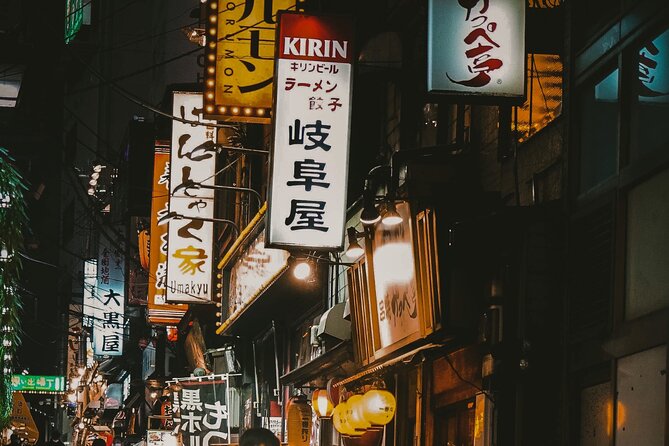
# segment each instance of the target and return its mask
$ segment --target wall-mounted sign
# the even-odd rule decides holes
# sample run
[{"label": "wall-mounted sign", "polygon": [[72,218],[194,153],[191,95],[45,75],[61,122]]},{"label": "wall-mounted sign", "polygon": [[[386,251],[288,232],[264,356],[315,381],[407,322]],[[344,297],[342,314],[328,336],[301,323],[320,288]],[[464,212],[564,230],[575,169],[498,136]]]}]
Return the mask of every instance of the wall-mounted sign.
[{"label": "wall-mounted sign", "polygon": [[413,214],[408,202],[400,202],[396,207],[403,220],[401,224],[389,226],[379,222],[374,229],[374,235],[365,248],[366,256],[361,257],[347,271],[351,321],[355,328],[356,355],[361,363],[368,364],[432,333],[441,323],[439,268],[435,211],[428,209]]},{"label": "wall-mounted sign", "polygon": [[427,87],[429,92],[442,92],[459,95],[473,95],[523,98],[525,93],[525,0],[481,0],[465,1],[443,0],[428,0],[428,78]]},{"label": "wall-mounted sign", "polygon": [[166,215],[169,211],[169,176],[170,170],[169,166],[170,150],[168,144],[156,143],[154,158],[153,181],[151,207],[150,230],[149,272],[148,287],[148,320],[154,324],[177,324],[188,309],[187,305],[166,305],[167,253],[167,221],[160,222],[160,218]]},{"label": "wall-mounted sign", "polygon": [[95,311],[97,304],[96,294],[97,282],[97,259],[88,259],[84,261],[83,294],[83,318],[82,322],[85,327],[92,327],[94,319]]},{"label": "wall-mounted sign", "polygon": [[389,226],[379,222],[375,228],[373,246],[374,281],[376,290],[376,314],[378,322],[381,348],[387,347],[403,339],[416,333],[420,330],[420,324],[418,312],[418,291],[415,270],[415,261],[411,229],[411,214],[407,203],[401,203],[396,207],[404,222],[398,225]]},{"label": "wall-mounted sign", "polygon": [[243,253],[232,268],[230,274],[230,281],[228,294],[229,298],[229,310],[228,317],[232,318],[236,312],[242,309],[274,282],[288,266],[289,252],[279,249],[265,248],[265,234],[261,232],[256,239]]},{"label": "wall-mounted sign", "polygon": [[[173,214],[168,223],[166,302],[191,302],[202,303],[209,302],[212,297],[213,240],[214,190],[203,186],[215,186],[216,167],[215,128],[203,125],[195,126],[173,120],[170,180],[169,213]],[[173,98],[173,114],[187,119],[206,123],[201,119],[202,107],[202,97],[201,93],[175,92]]]},{"label": "wall-mounted sign", "polygon": [[61,376],[31,375],[11,375],[11,390],[17,392],[65,392],[65,378]]},{"label": "wall-mounted sign", "polygon": [[195,379],[178,379],[179,391],[173,393],[174,421],[182,435],[183,441],[183,446],[208,446],[216,444],[230,444],[230,410],[240,410],[237,407],[233,408],[228,406],[229,392],[227,375],[210,375]]},{"label": "wall-mounted sign", "polygon": [[347,184],[353,50],[352,46],[353,28],[351,20],[341,16],[317,16],[294,13],[280,14],[279,35],[279,50],[276,71],[276,88],[274,130],[268,224],[268,246],[302,247],[314,249],[340,249],[343,245]]},{"label": "wall-mounted sign", "polygon": [[95,355],[110,356],[120,356],[123,352],[123,344],[125,329],[125,258],[121,251],[123,242],[120,238],[114,243],[102,236],[99,243],[97,287],[95,295],[96,303],[93,326],[93,349]]},{"label": "wall-mounted sign", "polygon": [[212,119],[269,124],[272,95],[277,14],[279,10],[296,9],[296,0],[273,0],[228,2],[208,0],[209,18],[207,32],[205,75],[205,116]]},{"label": "wall-mounted sign", "polygon": [[639,101],[646,102],[665,103],[669,102],[669,29],[653,40],[645,44],[639,52]]}]

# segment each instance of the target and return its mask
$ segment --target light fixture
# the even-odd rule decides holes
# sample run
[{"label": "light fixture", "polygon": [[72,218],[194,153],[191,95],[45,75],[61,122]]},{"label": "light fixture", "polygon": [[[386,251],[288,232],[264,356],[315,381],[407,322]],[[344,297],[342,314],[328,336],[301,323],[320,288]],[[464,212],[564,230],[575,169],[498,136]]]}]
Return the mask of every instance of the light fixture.
[{"label": "light fixture", "polygon": [[79,429],[83,430],[86,426],[84,422],[80,422],[78,425]]},{"label": "light fixture", "polygon": [[394,200],[390,200],[387,204],[386,210],[382,218],[382,223],[387,226],[394,226],[400,224],[403,220],[396,208]]},{"label": "light fixture", "polygon": [[103,166],[98,164],[93,167],[93,172],[98,173],[100,173],[103,167]]},{"label": "light fixture", "polygon": [[359,234],[361,235],[354,227],[347,228],[347,232],[349,244],[345,254],[351,258],[358,258],[364,254],[364,249],[360,245],[357,240]]},{"label": "light fixture", "polygon": [[308,278],[311,274],[311,266],[308,261],[302,260],[294,265],[293,270],[293,274],[296,279],[300,280],[304,280]]},{"label": "light fixture", "polygon": [[334,410],[334,407],[327,394],[327,389],[316,389],[312,395],[312,407],[315,413],[321,418],[330,418]]},{"label": "light fixture", "polygon": [[153,391],[150,393],[150,397],[153,399],[157,398],[158,394],[157,391]]},{"label": "light fixture", "polygon": [[366,197],[364,206],[362,212],[360,216],[360,221],[365,225],[372,225],[378,222],[381,218],[377,208],[374,204],[373,198],[369,201]]}]

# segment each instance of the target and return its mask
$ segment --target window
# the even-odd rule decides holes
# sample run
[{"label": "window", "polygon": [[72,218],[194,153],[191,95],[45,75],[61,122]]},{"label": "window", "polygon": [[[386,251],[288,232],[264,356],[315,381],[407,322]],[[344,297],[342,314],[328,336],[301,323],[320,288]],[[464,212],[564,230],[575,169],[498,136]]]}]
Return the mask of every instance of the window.
[{"label": "window", "polygon": [[559,55],[541,54],[529,54],[527,62],[528,79],[527,92],[528,98],[522,106],[516,108],[517,129],[515,121],[512,125],[519,142],[522,142],[543,128],[560,115],[562,104],[562,78],[563,66]]},{"label": "window", "polygon": [[631,118],[631,150],[630,157],[632,161],[661,148],[666,148],[669,144],[669,133],[661,130],[669,120],[669,29],[665,31],[656,37],[643,42],[635,53],[637,69],[633,72],[637,78],[633,84],[635,88],[631,97],[632,109],[630,114]]},{"label": "window", "polygon": [[626,294],[625,311],[627,319],[632,319],[669,305],[669,237],[669,169],[653,177],[630,191],[628,195],[627,224]]},{"label": "window", "polygon": [[435,444],[442,445],[474,445],[475,413],[475,401],[472,399],[446,407],[435,412]]},{"label": "window", "polygon": [[610,71],[582,91],[578,102],[579,114],[579,119],[581,126],[579,134],[581,163],[580,180],[580,191],[584,192],[602,182],[616,173],[618,168],[617,155],[619,100],[618,87],[619,69]]}]

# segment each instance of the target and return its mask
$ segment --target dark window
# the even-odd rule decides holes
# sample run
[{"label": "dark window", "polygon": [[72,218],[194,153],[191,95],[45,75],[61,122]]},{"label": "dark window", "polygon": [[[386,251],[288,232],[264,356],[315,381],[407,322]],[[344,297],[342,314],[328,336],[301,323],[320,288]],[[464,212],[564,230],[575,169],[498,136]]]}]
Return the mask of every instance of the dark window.
[{"label": "dark window", "polygon": [[616,173],[618,168],[618,134],[619,96],[619,71],[617,68],[610,71],[582,91],[579,99],[580,143],[581,164],[580,179],[580,191],[584,192],[600,183]]}]

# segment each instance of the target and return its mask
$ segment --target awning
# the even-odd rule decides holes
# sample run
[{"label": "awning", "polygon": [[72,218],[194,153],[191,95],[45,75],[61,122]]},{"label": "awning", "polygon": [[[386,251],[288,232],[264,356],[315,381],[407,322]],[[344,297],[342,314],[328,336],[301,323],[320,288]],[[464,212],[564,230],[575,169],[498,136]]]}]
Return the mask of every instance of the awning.
[{"label": "awning", "polygon": [[320,387],[324,387],[329,378],[338,378],[349,375],[354,371],[356,366],[353,359],[352,345],[348,340],[340,343],[320,356],[293,370],[280,377],[280,380],[283,385],[292,384],[298,387],[306,383],[314,383]]},{"label": "awning", "polygon": [[410,361],[418,352],[445,347],[443,344],[437,344],[431,343],[419,347],[375,365],[371,365],[354,375],[337,382],[332,385],[336,387],[342,386],[359,380],[365,377],[383,370],[384,369],[397,364],[408,359]]}]

